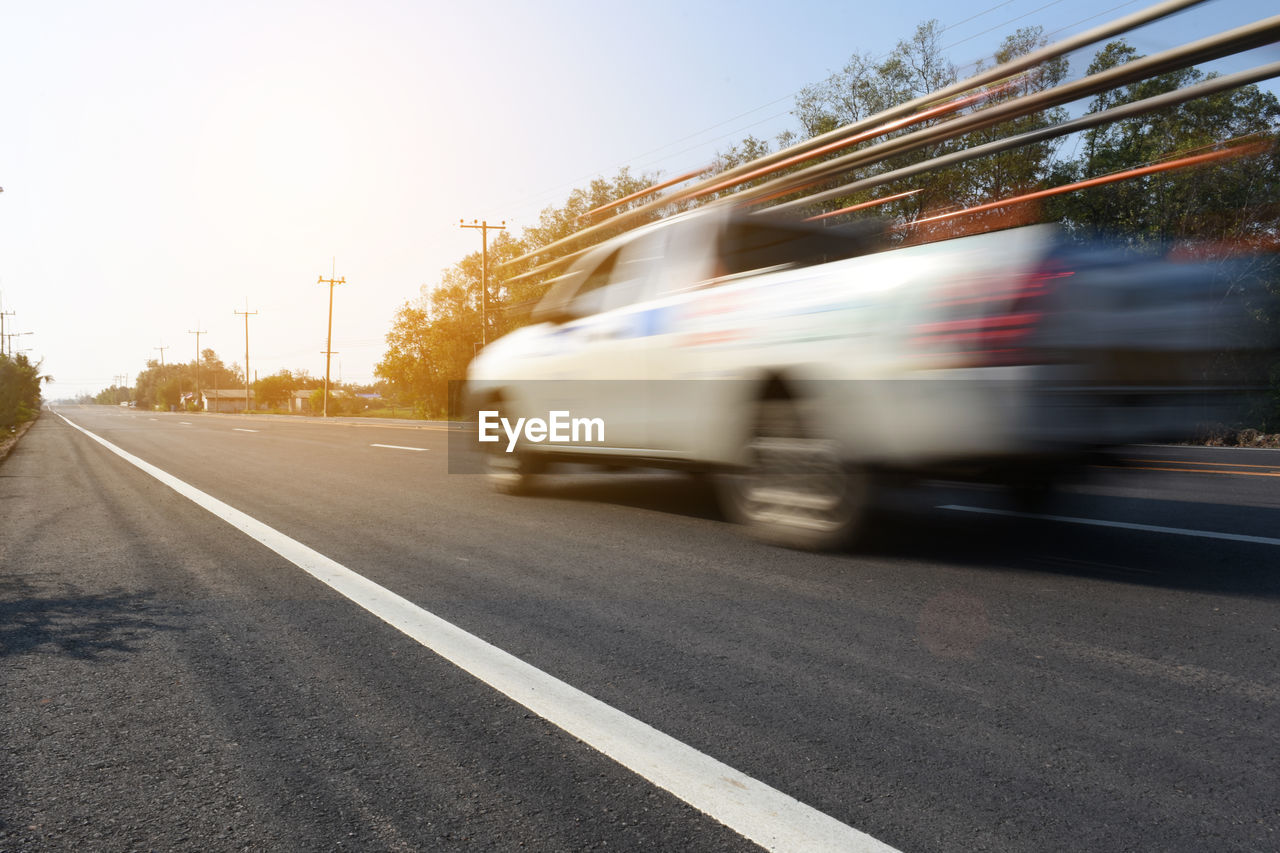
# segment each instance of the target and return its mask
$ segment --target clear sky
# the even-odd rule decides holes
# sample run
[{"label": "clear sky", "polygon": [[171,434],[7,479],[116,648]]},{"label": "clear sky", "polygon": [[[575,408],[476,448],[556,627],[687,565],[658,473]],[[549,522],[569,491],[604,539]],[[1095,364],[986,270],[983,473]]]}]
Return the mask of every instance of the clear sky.
[{"label": "clear sky", "polygon": [[[113,3],[5,0],[0,5],[0,292],[8,330],[34,332],[14,340],[56,378],[48,398],[97,392],[120,374],[134,375],[166,345],[165,361],[190,361],[196,352],[194,331],[227,362],[244,363],[244,325],[236,310],[258,310],[250,320],[251,368],[261,377],[285,367],[323,375],[327,289],[316,280],[333,269],[349,282],[335,292],[334,347],[344,381],[370,382],[395,310],[479,244],[479,233],[458,228],[459,219],[487,218],[520,229],[577,186],[625,166],[672,175],[709,163],[715,152],[751,133],[766,139],[797,125],[789,113],[795,92],[841,68],[852,52],[886,53],[925,19],[941,20],[948,54],[958,67],[990,55],[1005,34],[1034,23],[1061,37],[1144,7],[1147,0],[919,0],[909,3],[791,2],[552,0],[469,3],[299,0],[118,0]],[[1276,13],[1272,1],[1218,0],[1135,34],[1131,41],[1145,54]],[[1274,45],[1231,67],[1280,59]]]}]

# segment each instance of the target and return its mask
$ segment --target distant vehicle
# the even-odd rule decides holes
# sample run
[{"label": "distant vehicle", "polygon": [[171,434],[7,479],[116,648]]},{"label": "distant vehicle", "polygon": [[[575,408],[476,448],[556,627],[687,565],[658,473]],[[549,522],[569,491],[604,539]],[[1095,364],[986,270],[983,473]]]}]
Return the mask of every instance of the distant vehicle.
[{"label": "distant vehicle", "polygon": [[128,401],[125,401],[118,404],[121,407],[130,407],[134,404]]},{"label": "distant vehicle", "polygon": [[1098,447],[1184,436],[1199,421],[1213,418],[1236,390],[1213,372],[1223,349],[1254,347],[1242,339],[1242,317],[1224,316],[1222,275],[1209,265],[1173,262],[1097,245],[1072,246],[1051,226],[1032,226],[892,250],[876,227],[846,231],[735,213],[702,210],[637,229],[591,248],[549,291],[534,311],[533,323],[485,347],[469,369],[467,388],[472,409],[530,418],[558,411],[604,421],[605,441],[523,440],[508,453],[504,441],[485,446],[492,479],[500,491],[517,492],[554,461],[674,467],[715,472],[727,509],[763,539],[797,547],[828,548],[857,536],[880,474],[960,477],[1001,482],[1031,501]]}]

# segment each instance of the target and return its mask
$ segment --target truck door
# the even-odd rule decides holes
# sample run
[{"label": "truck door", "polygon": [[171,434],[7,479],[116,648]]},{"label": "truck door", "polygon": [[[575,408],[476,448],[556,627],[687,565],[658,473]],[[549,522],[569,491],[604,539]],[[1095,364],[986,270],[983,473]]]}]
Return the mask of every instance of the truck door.
[{"label": "truck door", "polygon": [[557,354],[541,374],[553,380],[541,395],[549,408],[568,411],[571,418],[601,418],[605,425],[605,446],[636,450],[647,448],[651,398],[648,387],[649,352],[652,336],[644,303],[652,297],[654,271],[661,262],[665,234],[661,229],[640,236],[604,257],[590,273],[566,308],[571,317],[557,332],[560,340]]}]

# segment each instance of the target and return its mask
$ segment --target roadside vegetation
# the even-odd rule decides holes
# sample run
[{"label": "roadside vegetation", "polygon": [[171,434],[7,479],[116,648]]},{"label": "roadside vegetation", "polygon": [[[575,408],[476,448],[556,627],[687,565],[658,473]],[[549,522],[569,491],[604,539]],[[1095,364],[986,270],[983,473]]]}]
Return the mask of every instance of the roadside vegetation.
[{"label": "roadside vegetation", "polygon": [[41,385],[51,378],[39,375],[39,364],[32,364],[24,353],[13,356],[0,354],[0,438],[9,434],[21,424],[36,418],[41,407]]},{"label": "roadside vegetation", "polygon": [[[129,404],[141,409],[169,411],[195,411],[201,408],[200,395],[210,396],[217,392],[239,392],[239,407],[243,408],[244,372],[237,363],[225,365],[213,349],[203,349],[198,367],[195,362],[161,364],[152,358],[129,386],[112,385],[84,401],[105,405]],[[286,370],[253,380],[250,385],[255,411],[279,414],[320,413],[324,404],[323,378],[312,377],[306,370]],[[384,383],[370,385],[330,382],[329,415],[362,416],[375,409],[377,417],[407,417],[412,415],[412,406],[406,406],[393,396],[393,390]],[[299,394],[304,402],[300,409],[297,399]]]}]

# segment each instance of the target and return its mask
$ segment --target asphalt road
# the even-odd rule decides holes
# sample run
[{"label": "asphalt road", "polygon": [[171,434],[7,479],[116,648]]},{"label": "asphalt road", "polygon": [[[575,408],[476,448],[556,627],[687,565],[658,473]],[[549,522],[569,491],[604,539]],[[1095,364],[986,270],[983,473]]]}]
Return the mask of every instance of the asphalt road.
[{"label": "asphalt road", "polygon": [[[1280,451],[1141,447],[1114,454],[1033,518],[1016,515],[997,491],[940,484],[892,496],[867,550],[838,556],[797,553],[754,543],[720,518],[707,486],[678,474],[562,475],[531,499],[494,496],[479,477],[448,474],[444,429],[66,407],[58,410],[95,435],[575,689],[821,814],[902,851],[1280,850]],[[759,850],[743,835],[477,678],[48,412],[0,469],[1,850]]]}]

